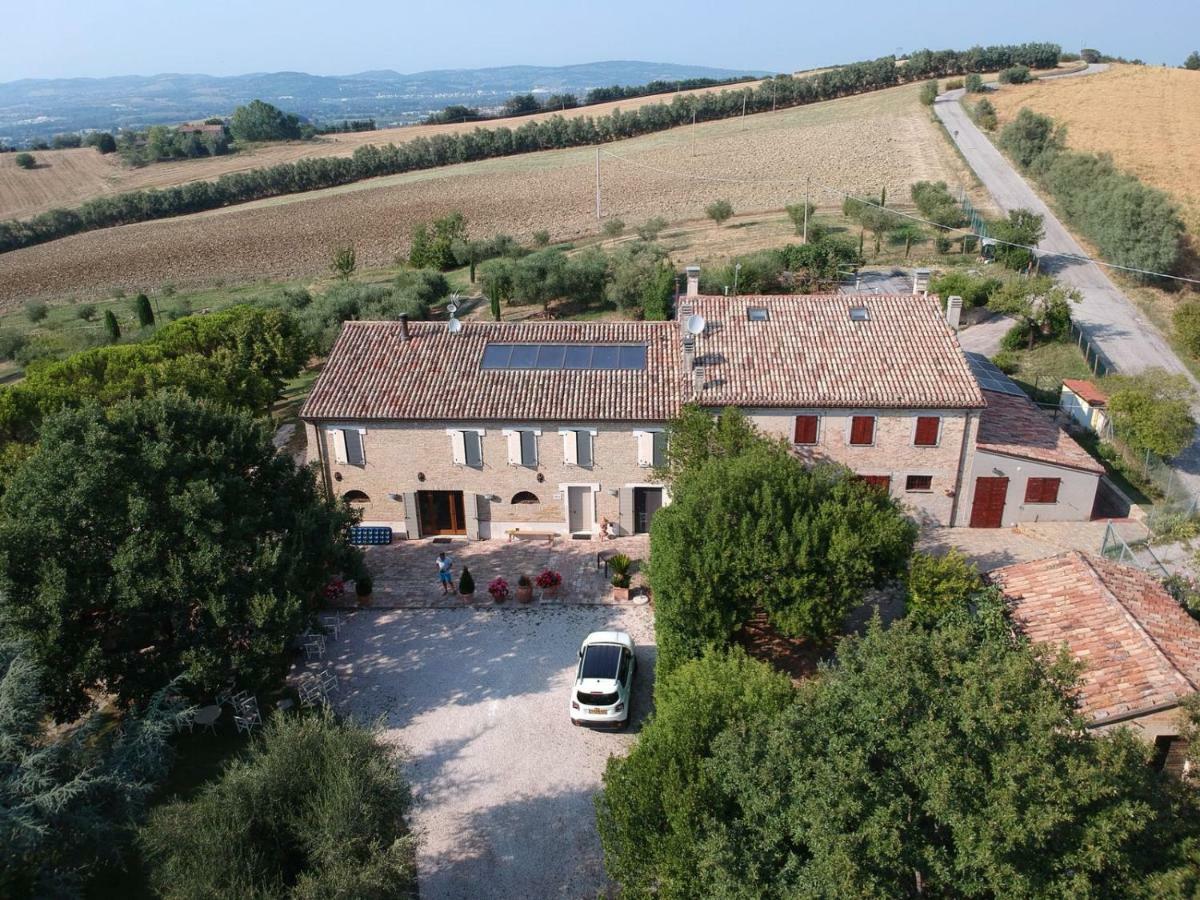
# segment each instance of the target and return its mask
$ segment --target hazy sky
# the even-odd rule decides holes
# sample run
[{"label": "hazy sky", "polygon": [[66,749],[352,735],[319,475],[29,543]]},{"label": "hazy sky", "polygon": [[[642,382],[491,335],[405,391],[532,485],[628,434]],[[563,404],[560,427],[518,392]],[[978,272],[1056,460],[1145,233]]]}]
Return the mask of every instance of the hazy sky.
[{"label": "hazy sky", "polygon": [[18,5],[17,0],[0,0],[0,82],[24,78],[198,72],[221,75],[294,69],[319,74],[345,74],[384,67],[401,71],[520,64],[554,65],[610,59],[631,59],[785,71],[847,61],[922,47],[964,48],[972,44],[1051,40],[1073,50],[1085,44],[1114,54],[1177,65],[1200,44],[1200,0],[1035,0],[1010,0],[938,2],[769,0],[718,3],[675,0],[524,0],[520,2],[369,0],[338,2],[303,0],[36,0]]}]

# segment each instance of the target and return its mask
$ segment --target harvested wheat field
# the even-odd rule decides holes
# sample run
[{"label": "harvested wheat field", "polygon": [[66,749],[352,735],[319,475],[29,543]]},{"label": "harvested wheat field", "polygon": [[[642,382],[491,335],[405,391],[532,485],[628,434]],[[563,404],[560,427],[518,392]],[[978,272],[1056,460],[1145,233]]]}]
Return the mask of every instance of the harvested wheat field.
[{"label": "harvested wheat field", "polygon": [[1046,115],[1067,126],[1067,145],[1074,150],[1110,153],[1118,166],[1172,195],[1179,203],[1190,232],[1200,236],[1200,72],[1145,66],[1114,65],[1107,71],[1084,78],[1070,78],[1002,88],[994,100],[1001,122],[1010,121],[1023,106]]},{"label": "harvested wheat field", "polygon": [[[311,276],[326,271],[332,246],[355,244],[360,266],[381,266],[405,249],[412,224],[462,209],[475,236],[505,231],[520,237],[545,228],[559,241],[597,233],[594,208],[595,150],[587,148],[529,154],[377,179],[178,218],[92,232],[0,256],[0,302],[8,306],[34,296],[101,295],[114,288],[150,288],[168,280],[180,286],[210,284],[216,279]],[[727,197],[739,213],[774,210],[803,199],[805,177],[813,179],[812,198],[819,206],[839,208],[842,196],[820,190],[819,184],[872,192],[886,186],[895,201],[907,199],[909,185],[921,179],[943,179],[956,186],[971,177],[916,99],[918,86],[905,87],[738,120],[708,123],[695,128],[686,127],[604,146],[602,158],[603,209],[606,217],[620,217],[632,226],[654,215],[677,223],[703,218],[703,207],[716,198]]]},{"label": "harvested wheat field", "polygon": [[[35,152],[41,167],[35,180],[15,176],[30,174],[17,170],[11,159],[0,155],[0,219],[25,218],[56,206],[73,206],[95,195],[149,188],[160,188],[200,180],[214,180],[224,174],[292,162],[302,158],[350,156],[360,145],[401,143],[423,136],[498,127],[516,128],[522,124],[558,115],[568,118],[606,115],[619,108],[626,112],[650,103],[671,102],[674,94],[641,97],[558,112],[549,112],[511,119],[431,126],[413,126],[322,136],[311,141],[274,143],[220,157],[157,163],[138,168],[126,167],[115,153],[104,157],[92,148]],[[754,81],[743,84],[711,87],[679,92],[685,95],[754,87],[761,82]],[[812,75],[825,70],[815,70],[803,74]]]}]

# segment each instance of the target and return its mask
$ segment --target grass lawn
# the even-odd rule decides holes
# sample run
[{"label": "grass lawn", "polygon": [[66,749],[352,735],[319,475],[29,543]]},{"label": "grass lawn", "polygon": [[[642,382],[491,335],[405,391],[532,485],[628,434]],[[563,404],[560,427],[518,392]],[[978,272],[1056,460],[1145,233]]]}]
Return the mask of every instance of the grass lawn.
[{"label": "grass lawn", "polygon": [[1057,405],[1062,379],[1090,379],[1094,377],[1081,350],[1071,341],[1038,344],[1031,350],[1024,349],[1010,352],[1016,360],[1017,368],[1010,376],[1037,402]]}]

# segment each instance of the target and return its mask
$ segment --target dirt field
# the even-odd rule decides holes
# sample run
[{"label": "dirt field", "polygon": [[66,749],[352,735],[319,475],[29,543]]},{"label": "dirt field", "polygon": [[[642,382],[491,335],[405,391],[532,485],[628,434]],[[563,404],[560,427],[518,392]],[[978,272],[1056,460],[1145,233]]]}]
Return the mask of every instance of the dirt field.
[{"label": "dirt field", "polygon": [[1109,71],[1085,78],[1065,79],[1022,86],[1008,86],[997,92],[994,101],[1002,123],[1009,121],[1025,106],[1067,125],[1068,146],[1075,150],[1110,153],[1118,166],[1137,175],[1140,179],[1173,195],[1180,204],[1190,232],[1200,236],[1200,72],[1155,67],[1114,65]]},{"label": "dirt field", "polygon": [[[0,155],[0,219],[24,218],[56,206],[73,205],[98,194],[171,186],[198,180],[212,180],[227,173],[293,162],[301,158],[350,156],[357,147],[367,144],[403,143],[421,136],[472,130],[477,127],[512,127],[558,114],[567,117],[607,115],[617,108],[628,111],[650,103],[672,101],[674,94],[656,95],[506,120],[435,126],[413,126],[324,136],[313,141],[273,144],[222,157],[159,163],[139,168],[126,168],[115,154],[102,156],[92,148],[35,152],[41,167],[31,173],[17,169],[11,155]],[[741,85],[713,87],[681,92],[686,95],[759,85],[756,81]],[[803,73],[809,76],[824,70]]]},{"label": "dirt field", "polygon": [[[384,266],[405,249],[412,224],[458,209],[465,213],[474,236],[506,231],[523,238],[544,227],[557,240],[570,240],[598,232],[594,209],[595,150],[588,148],[545,152],[383,178],[186,217],[98,231],[0,256],[0,304],[10,306],[33,296],[102,296],[115,287],[147,289],[169,280],[179,286],[262,277],[307,277],[325,271],[332,246],[353,242],[361,266]],[[954,187],[971,177],[917,100],[918,86],[905,87],[768,114],[704,124],[694,130],[687,127],[605,146],[601,164],[604,215],[620,217],[632,226],[656,214],[685,225],[702,219],[703,206],[717,198],[728,197],[739,214],[776,210],[803,199],[805,178],[812,178],[812,200],[822,207],[840,207],[841,195],[822,189],[822,184],[855,191],[876,191],[885,186],[896,201],[907,199],[909,184],[922,179],[944,179]],[[718,244],[724,230],[710,226]]]}]

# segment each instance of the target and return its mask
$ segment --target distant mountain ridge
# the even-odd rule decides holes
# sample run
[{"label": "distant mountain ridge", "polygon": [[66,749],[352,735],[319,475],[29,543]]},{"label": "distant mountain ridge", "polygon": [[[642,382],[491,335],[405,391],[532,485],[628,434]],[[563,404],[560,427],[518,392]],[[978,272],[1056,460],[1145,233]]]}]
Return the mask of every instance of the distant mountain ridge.
[{"label": "distant mountain ridge", "polygon": [[498,106],[511,95],[530,91],[576,93],[581,99],[590,88],[692,78],[728,78],[769,74],[761,70],[738,70],[667,63],[615,60],[554,67],[524,65],[473,69],[444,69],[405,74],[390,70],[376,70],[341,76],[321,76],[298,72],[253,73],[231,76],[173,73],[96,78],[26,79],[0,84],[0,139],[17,144],[63,132],[166,124],[231,113],[235,106],[260,98],[311,120],[338,121],[348,118],[375,118],[380,125],[409,123],[447,105]]}]

